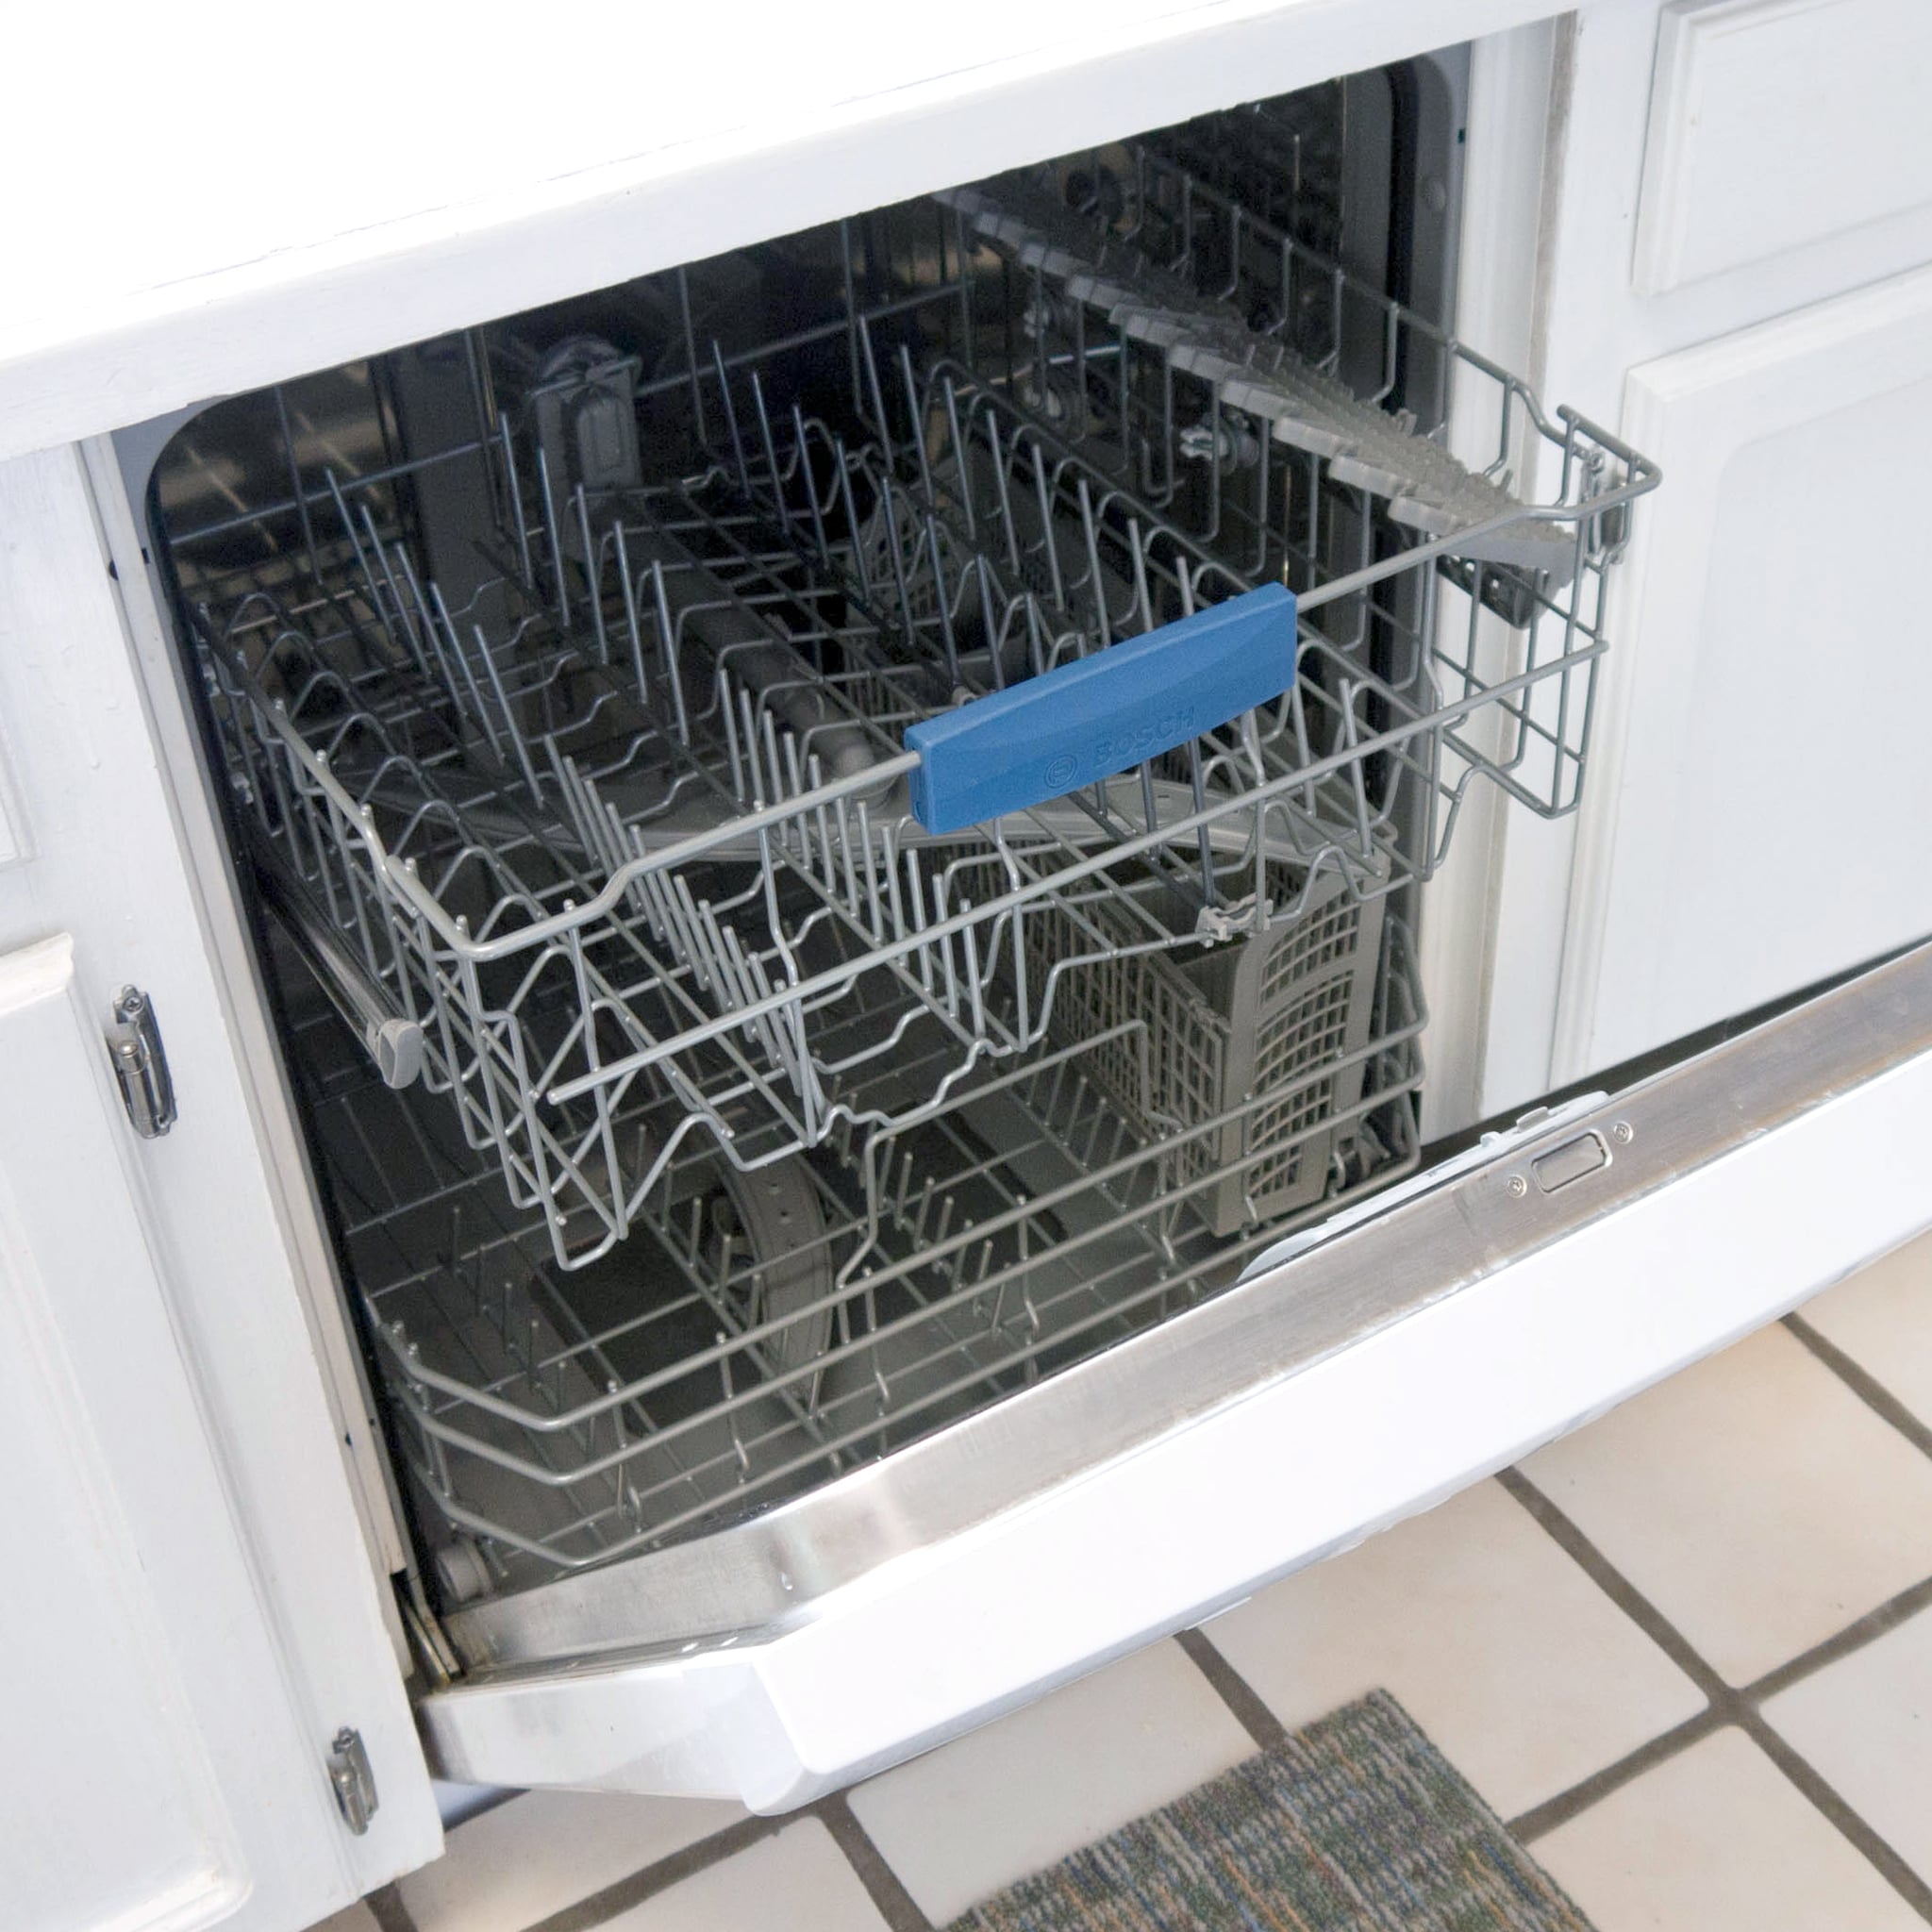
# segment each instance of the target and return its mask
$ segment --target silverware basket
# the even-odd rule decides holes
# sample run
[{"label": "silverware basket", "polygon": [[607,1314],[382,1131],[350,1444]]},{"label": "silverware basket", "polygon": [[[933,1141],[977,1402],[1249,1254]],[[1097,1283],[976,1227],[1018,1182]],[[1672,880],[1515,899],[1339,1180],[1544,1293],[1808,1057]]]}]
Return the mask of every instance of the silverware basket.
[{"label": "silverware basket", "polygon": [[[1107,903],[1061,905],[1028,925],[1029,964],[1042,981],[1065,961],[1049,1014],[1047,1035],[1057,1042],[1094,1042],[1089,1073],[1149,1142],[1179,1128],[1215,1127],[1178,1142],[1174,1155],[1174,1185],[1188,1189],[1196,1209],[1217,1236],[1281,1218],[1323,1200],[1363,1086],[1361,1052],[1371,1038],[1385,900],[1353,896],[1340,878],[1329,876],[1298,918],[1260,933],[1243,932],[1209,949],[1176,951],[1141,948]],[[1146,1064],[1124,1024],[1138,1018],[1146,1024]]]}]

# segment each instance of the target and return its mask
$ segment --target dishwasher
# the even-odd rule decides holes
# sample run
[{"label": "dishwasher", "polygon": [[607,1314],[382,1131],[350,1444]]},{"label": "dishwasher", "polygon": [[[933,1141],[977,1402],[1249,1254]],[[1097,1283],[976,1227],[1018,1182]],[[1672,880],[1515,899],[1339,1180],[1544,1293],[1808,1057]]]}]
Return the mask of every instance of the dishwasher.
[{"label": "dishwasher", "polygon": [[773,1810],[853,1780],[1246,1592],[1261,1574],[1178,1574],[1108,1621],[1041,1597],[1023,1548],[991,1549],[1001,1524],[1058,1536],[1049,1501],[1101,1498],[1148,1443],[1218,1412],[1262,1265],[1416,1168],[1424,1013],[1415,934],[1473,790],[1549,818],[1575,808],[1589,756],[1611,575],[1656,466],[1451,335],[1461,57],[1449,53],[1130,137],[213,404],[123,442],[341,1279],[417,1560],[406,1599],[431,1760],[455,1779],[729,1794]]}]

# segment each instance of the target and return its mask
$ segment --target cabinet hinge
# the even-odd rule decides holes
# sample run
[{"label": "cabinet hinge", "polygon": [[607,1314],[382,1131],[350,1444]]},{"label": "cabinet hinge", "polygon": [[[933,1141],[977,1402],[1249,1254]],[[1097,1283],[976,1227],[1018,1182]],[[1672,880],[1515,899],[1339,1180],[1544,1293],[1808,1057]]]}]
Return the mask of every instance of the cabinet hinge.
[{"label": "cabinet hinge", "polygon": [[106,1038],[110,1058],[131,1124],[142,1138],[155,1139],[166,1134],[177,1119],[174,1086],[153,1006],[145,993],[132,986],[124,986],[116,996]]},{"label": "cabinet hinge", "polygon": [[375,1779],[363,1741],[358,1730],[344,1725],[334,1737],[325,1761],[340,1810],[351,1833],[359,1836],[365,1834],[379,1805]]}]

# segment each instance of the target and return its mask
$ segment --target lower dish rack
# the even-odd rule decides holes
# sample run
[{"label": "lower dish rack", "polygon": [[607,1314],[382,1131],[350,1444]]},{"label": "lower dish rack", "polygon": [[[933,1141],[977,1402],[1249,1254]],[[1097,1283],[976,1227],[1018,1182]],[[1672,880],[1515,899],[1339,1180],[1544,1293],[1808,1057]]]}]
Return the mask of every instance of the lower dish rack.
[{"label": "lower dish rack", "polygon": [[[558,1269],[542,1224],[512,1207],[497,1171],[479,1165],[428,1095],[385,1088],[328,1013],[313,1017],[315,1062],[338,1069],[315,1113],[347,1246],[413,1475],[446,1525],[437,1551],[444,1591],[458,1601],[636,1553],[768,1507],[1160,1321],[1232,1282],[1284,1223],[1254,1220],[1230,1239],[1212,1233],[1218,1205],[1246,1172],[1266,1205],[1286,1194],[1340,1205],[1412,1165],[1421,1016],[1407,931],[1389,919],[1370,974],[1373,999],[1348,1052],[1313,1052],[1305,1067],[1213,1117],[1151,1136],[1153,1070],[1146,1020],[1107,1027],[1009,1066],[984,1066],[941,1099],[931,1099],[941,1068],[910,1060],[882,1075],[881,1111],[925,1094],[890,1131],[837,1133],[822,1147],[745,1175],[698,1142],[668,1166],[639,1214],[634,1238],[584,1269]],[[1226,1158],[1226,1140],[1267,1114],[1253,1155]],[[1137,1070],[1139,1108],[1121,1105],[1122,1067]],[[626,1124],[648,1140],[660,1122]]]}]

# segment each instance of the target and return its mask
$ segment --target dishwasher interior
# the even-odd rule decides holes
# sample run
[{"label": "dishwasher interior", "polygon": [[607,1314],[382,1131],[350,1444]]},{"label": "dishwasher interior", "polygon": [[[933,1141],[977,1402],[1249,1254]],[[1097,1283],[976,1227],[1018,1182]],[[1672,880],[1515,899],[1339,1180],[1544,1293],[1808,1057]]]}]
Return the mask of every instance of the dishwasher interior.
[{"label": "dishwasher interior", "polygon": [[[1403,1174],[1417,1159],[1417,918],[1473,784],[1548,816],[1574,807],[1587,758],[1609,574],[1651,467],[1450,336],[1458,108],[1454,58],[1337,81],[908,202],[207,407],[171,440],[147,480],[147,515],[347,1299],[362,1335],[434,1607],[444,1614],[703,1533],[799,1496],[1214,1295],[1285,1230]],[[923,805],[921,734],[1170,626],[1168,663],[1221,606],[1277,613],[1294,593],[1292,672],[1264,703],[1203,724],[1179,683],[1157,724],[1048,765],[1049,795],[958,825]],[[1445,448],[1450,407],[1488,445],[1467,465]]]}]

